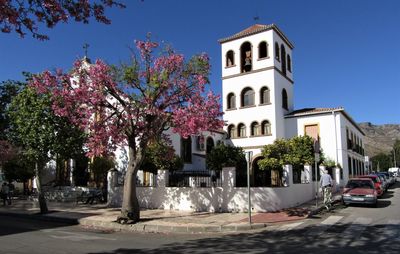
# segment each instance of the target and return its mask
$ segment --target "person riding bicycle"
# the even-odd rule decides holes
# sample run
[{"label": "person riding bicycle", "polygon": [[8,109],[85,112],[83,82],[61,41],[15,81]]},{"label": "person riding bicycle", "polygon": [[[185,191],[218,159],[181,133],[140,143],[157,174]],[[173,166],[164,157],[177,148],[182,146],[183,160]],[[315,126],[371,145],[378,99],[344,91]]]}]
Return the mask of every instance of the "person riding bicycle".
[{"label": "person riding bicycle", "polygon": [[322,190],[324,199],[324,204],[327,210],[329,210],[331,205],[332,199],[331,201],[333,182],[332,177],[329,175],[327,170],[324,170],[320,180],[320,186]]}]

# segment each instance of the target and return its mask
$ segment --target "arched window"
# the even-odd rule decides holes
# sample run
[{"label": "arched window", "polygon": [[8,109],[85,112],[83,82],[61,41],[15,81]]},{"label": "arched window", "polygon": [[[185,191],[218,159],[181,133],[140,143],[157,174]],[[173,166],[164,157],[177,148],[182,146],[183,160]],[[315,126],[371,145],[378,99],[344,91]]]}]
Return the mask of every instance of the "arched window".
[{"label": "arched window", "polygon": [[259,136],[260,134],[260,126],[258,122],[253,122],[251,125],[251,136]]},{"label": "arched window", "polygon": [[262,87],[260,90],[260,104],[269,104],[270,102],[270,91],[268,87]]},{"label": "arched window", "polygon": [[235,132],[235,126],[233,125],[229,125],[228,128],[228,137],[230,138],[234,138],[236,137]]},{"label": "arched window", "polygon": [[246,126],[242,123],[238,125],[238,129],[237,136],[240,137],[246,137]]},{"label": "arched window", "polygon": [[255,94],[253,89],[252,89],[248,87],[248,88],[243,89],[241,95],[241,105],[242,107],[251,106],[255,104],[254,99]]},{"label": "arched window", "polygon": [[261,124],[261,135],[271,135],[272,131],[271,133],[271,125],[269,121],[268,120],[264,120]]},{"label": "arched window", "polygon": [[268,57],[268,46],[267,42],[264,41],[260,43],[258,47],[259,59],[265,58]]},{"label": "arched window", "polygon": [[206,153],[210,153],[214,146],[215,146],[214,141],[212,137],[208,137],[206,141]]},{"label": "arched window", "polygon": [[186,138],[181,137],[181,157],[184,163],[191,163],[192,161],[192,141],[190,135],[189,137],[185,139]]},{"label": "arched window", "polygon": [[286,76],[286,72],[287,68],[286,63],[286,53],[285,48],[283,44],[281,44],[281,49],[280,47],[281,55],[281,70],[284,76]]},{"label": "arched window", "polygon": [[236,99],[236,95],[235,97],[234,93],[229,93],[227,97],[227,109],[232,109],[236,108],[236,102],[235,104]]},{"label": "arched window", "polygon": [[287,67],[288,71],[292,72],[290,71],[292,71],[291,64],[291,59],[290,55],[287,55]]},{"label": "arched window", "polygon": [[288,97],[287,93],[285,89],[283,89],[282,92],[282,107],[287,110],[288,110]]},{"label": "arched window", "polygon": [[280,61],[280,58],[279,45],[276,41],[275,44],[275,59],[279,61]]},{"label": "arched window", "polygon": [[252,47],[250,43],[251,42],[246,42],[242,44],[240,49],[241,53],[241,72],[248,72],[252,70]]},{"label": "arched window", "polygon": [[234,52],[233,50],[229,50],[226,54],[226,67],[234,66],[235,65],[234,60]]}]

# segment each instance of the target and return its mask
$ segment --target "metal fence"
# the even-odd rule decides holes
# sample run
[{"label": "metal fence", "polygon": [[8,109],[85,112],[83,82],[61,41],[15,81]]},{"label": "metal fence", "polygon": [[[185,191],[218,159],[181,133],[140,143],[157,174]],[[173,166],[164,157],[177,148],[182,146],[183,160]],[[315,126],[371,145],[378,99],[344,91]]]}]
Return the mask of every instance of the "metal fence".
[{"label": "metal fence", "polygon": [[222,187],[222,181],[220,172],[205,171],[204,170],[200,171],[175,171],[169,172],[169,178],[168,187],[207,187],[205,188],[214,187]]}]

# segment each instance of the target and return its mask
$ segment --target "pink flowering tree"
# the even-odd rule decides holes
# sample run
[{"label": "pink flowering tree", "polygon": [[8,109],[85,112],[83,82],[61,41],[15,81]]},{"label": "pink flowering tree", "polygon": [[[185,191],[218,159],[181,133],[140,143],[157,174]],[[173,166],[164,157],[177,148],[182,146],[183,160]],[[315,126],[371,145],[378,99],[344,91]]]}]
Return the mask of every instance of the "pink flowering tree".
[{"label": "pink flowering tree", "polygon": [[34,38],[41,40],[47,40],[48,36],[38,32],[40,23],[44,23],[48,28],[52,28],[60,22],[65,23],[72,19],[77,22],[88,23],[90,18],[93,17],[99,22],[106,24],[110,24],[110,20],[105,16],[104,12],[106,7],[117,6],[121,8],[125,7],[124,5],[113,0],[102,0],[98,1],[80,0],[23,0],[19,1],[5,0],[0,0],[0,31],[4,33],[9,33],[14,31],[22,37],[24,37],[26,32],[30,32]]},{"label": "pink flowering tree", "polygon": [[173,132],[177,133],[184,137],[197,134],[203,131],[220,129],[223,125],[219,101],[220,97],[206,91],[210,68],[208,55],[204,54],[196,55],[186,62],[183,55],[177,53],[170,48],[161,48],[158,44],[148,39],[144,41],[136,41],[138,56],[134,55],[130,64],[118,68],[109,66],[99,59],[91,65],[81,61],[76,61],[71,74],[66,74],[59,71],[52,73],[47,71],[35,77],[31,83],[40,92],[51,92],[53,96],[53,108],[56,114],[68,117],[72,123],[88,131],[89,135],[87,146],[89,156],[102,156],[112,153],[118,146],[125,145],[129,147],[129,161],[125,177],[122,208],[119,221],[135,223],[140,219],[140,212],[138,200],[136,194],[136,178],[138,170],[145,160],[146,151],[151,144],[165,139],[164,134],[167,129],[172,128]]}]

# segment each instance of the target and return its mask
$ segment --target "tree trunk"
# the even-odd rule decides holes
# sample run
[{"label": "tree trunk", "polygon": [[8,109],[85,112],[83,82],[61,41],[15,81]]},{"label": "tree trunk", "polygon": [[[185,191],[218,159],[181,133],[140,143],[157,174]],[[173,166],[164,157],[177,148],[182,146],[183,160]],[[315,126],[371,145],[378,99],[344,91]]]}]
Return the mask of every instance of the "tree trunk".
[{"label": "tree trunk", "polygon": [[[41,214],[44,214],[48,212],[48,209],[46,201],[44,194],[42,190],[41,182],[41,178],[40,174],[41,170],[39,168],[38,162],[36,162],[35,165],[36,183],[37,190],[38,194],[38,200]],[[40,166],[41,168],[41,165]]]},{"label": "tree trunk", "polygon": [[136,154],[135,155],[134,150],[130,145],[129,150],[129,161],[127,171],[125,176],[124,185],[122,206],[121,210],[121,214],[118,218],[117,221],[122,224],[127,223],[137,223],[140,219],[140,208],[137,196],[136,189],[136,178],[138,170],[143,160],[142,153]]}]

